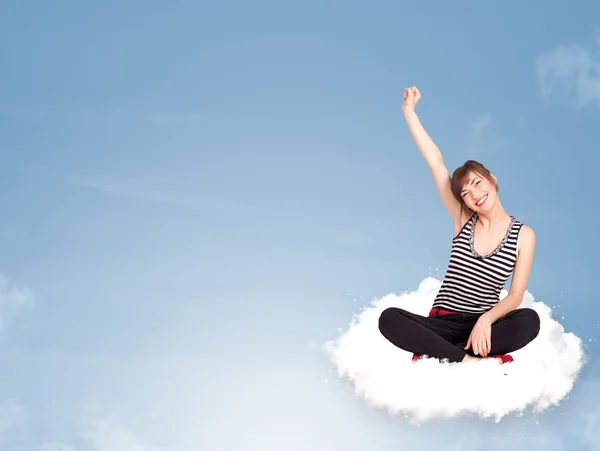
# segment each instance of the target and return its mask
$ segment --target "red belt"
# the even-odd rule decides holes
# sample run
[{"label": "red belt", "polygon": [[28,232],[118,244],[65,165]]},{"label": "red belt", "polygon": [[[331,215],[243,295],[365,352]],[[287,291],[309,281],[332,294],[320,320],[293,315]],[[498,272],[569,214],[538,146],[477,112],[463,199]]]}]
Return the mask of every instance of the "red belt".
[{"label": "red belt", "polygon": [[430,311],[428,316],[430,317],[437,316],[441,316],[453,314],[457,314],[457,312],[454,312],[441,309],[437,308],[432,308]]}]

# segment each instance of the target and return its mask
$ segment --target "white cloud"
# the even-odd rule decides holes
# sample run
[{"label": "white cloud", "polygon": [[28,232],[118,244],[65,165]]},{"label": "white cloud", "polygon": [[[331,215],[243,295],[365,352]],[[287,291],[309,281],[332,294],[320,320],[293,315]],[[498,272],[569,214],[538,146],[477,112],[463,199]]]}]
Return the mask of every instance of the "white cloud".
[{"label": "white cloud", "polygon": [[[534,309],[540,317],[541,327],[538,337],[527,346],[513,353],[514,362],[502,365],[490,360],[471,365],[443,363],[436,359],[425,359],[412,364],[411,354],[394,346],[381,335],[378,328],[378,318],[386,307],[397,306],[418,314],[427,315],[441,284],[437,279],[427,278],[420,285],[418,290],[398,296],[391,294],[378,300],[369,308],[356,315],[349,328],[337,339],[325,345],[331,360],[337,366],[338,375],[347,377],[353,384],[355,392],[370,404],[387,409],[390,413],[406,415],[413,421],[423,421],[436,418],[448,418],[471,414],[500,421],[507,414],[531,408],[535,412],[541,412],[563,400],[570,391],[585,361],[581,340],[572,333],[565,333],[563,327],[551,317],[551,309],[540,302],[533,302],[533,296],[527,292],[522,305]],[[452,390],[430,389],[451,386]],[[500,297],[507,296],[504,289]]]},{"label": "white cloud", "polygon": [[476,121],[474,123],[472,127],[473,134],[475,137],[479,137],[485,129],[489,128],[491,125],[491,116],[488,112]]},{"label": "white cloud", "polygon": [[32,290],[26,287],[19,287],[11,286],[5,276],[0,273],[0,338],[4,337],[8,326],[13,317],[22,311],[31,308],[33,305],[34,296]]},{"label": "white cloud", "polygon": [[537,76],[540,82],[542,94],[546,102],[551,102],[553,94],[561,93],[562,98],[567,97],[569,103],[574,104],[578,109],[600,100],[600,59],[594,58],[590,51],[578,45],[562,45],[539,56],[536,61]]}]

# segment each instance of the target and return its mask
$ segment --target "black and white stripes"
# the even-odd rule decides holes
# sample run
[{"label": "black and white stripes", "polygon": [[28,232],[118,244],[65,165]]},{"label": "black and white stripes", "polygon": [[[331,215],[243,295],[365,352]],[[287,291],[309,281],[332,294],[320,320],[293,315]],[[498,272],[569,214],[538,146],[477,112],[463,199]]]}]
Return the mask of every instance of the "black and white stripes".
[{"label": "black and white stripes", "polygon": [[474,213],[464,226],[458,235],[453,239],[449,265],[440,289],[433,303],[433,307],[456,312],[483,313],[493,307],[499,300],[500,293],[512,273],[517,256],[517,243],[522,224],[513,217],[510,225],[504,238],[494,251],[485,256],[479,255],[474,248],[474,231],[478,213]]}]

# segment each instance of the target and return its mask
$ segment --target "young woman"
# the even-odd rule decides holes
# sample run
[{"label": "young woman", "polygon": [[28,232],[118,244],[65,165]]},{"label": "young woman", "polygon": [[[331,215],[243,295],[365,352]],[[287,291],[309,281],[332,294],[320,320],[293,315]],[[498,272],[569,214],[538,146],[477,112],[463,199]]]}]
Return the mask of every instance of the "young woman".
[{"label": "young woman", "polygon": [[[403,113],[414,141],[430,169],[440,196],[454,223],[454,236],[448,268],[428,317],[417,315],[396,307],[389,308],[382,312],[379,321],[379,328],[384,337],[398,347],[414,354],[413,361],[423,355],[453,362],[475,361],[484,358],[497,358],[502,364],[513,359],[508,353],[521,349],[537,337],[540,325],[539,317],[533,309],[519,308],[527,285],[535,247],[535,235],[533,230],[506,213],[498,196],[498,184],[496,179],[482,163],[470,160],[460,167],[450,176],[439,150],[423,127],[414,109],[421,96],[417,88],[413,87],[404,91]],[[499,296],[509,277],[514,272],[508,295],[500,301]]]}]

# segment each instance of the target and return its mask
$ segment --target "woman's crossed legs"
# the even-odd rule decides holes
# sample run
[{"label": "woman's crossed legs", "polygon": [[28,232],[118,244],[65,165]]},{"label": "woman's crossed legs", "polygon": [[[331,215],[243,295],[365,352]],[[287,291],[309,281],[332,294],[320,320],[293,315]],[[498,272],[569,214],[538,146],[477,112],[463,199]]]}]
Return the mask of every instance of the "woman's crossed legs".
[{"label": "woman's crossed legs", "polygon": [[[426,355],[433,358],[446,359],[450,362],[462,362],[466,355],[474,356],[472,347],[468,350],[464,350],[469,336],[480,315],[465,313],[456,313],[426,317],[412,313],[398,307],[390,307],[383,311],[379,320],[379,329],[383,336],[396,346],[406,351],[419,355]],[[491,348],[489,355],[500,355],[510,353],[522,348],[535,339],[539,333],[540,321],[538,314],[534,310],[527,308],[521,308],[510,312],[496,321],[491,328]]]}]

